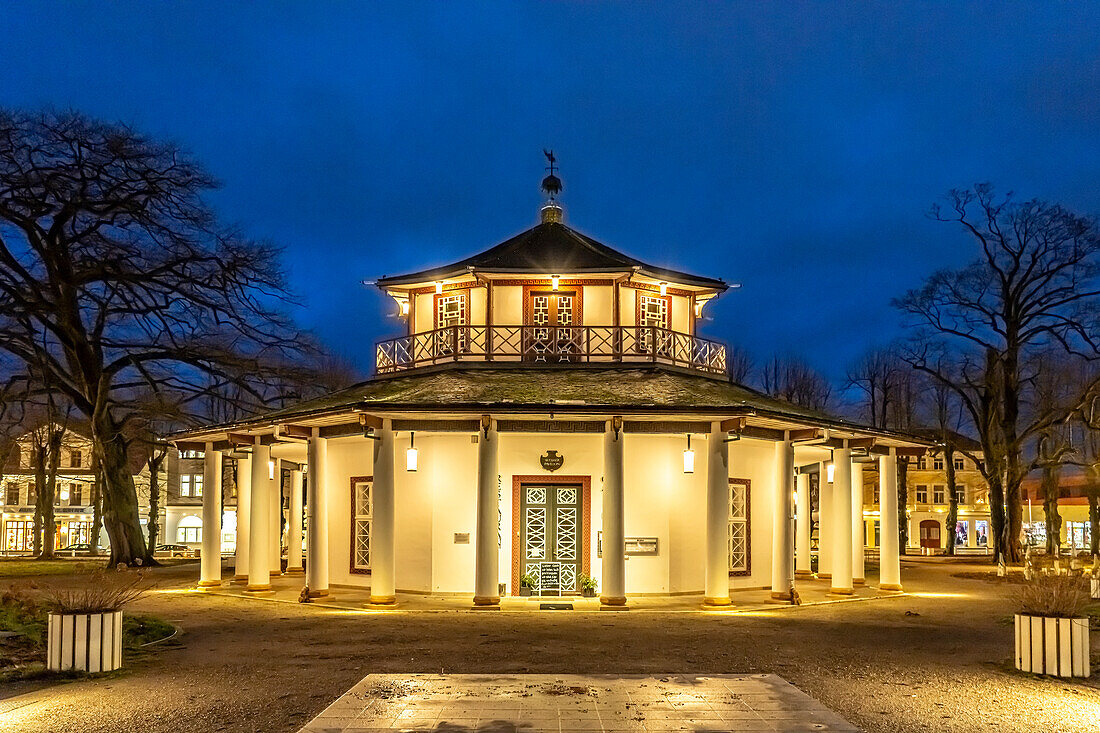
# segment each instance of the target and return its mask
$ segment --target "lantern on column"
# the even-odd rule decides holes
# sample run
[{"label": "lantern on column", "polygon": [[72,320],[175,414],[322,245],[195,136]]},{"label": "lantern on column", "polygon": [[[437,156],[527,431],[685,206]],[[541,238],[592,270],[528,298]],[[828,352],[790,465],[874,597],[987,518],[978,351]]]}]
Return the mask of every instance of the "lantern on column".
[{"label": "lantern on column", "polygon": [[415,432],[410,431],[410,446],[406,452],[406,470],[409,472],[413,472],[417,471],[418,465],[418,452],[414,445],[415,437]]},{"label": "lantern on column", "polygon": [[827,466],[827,477],[826,479],[828,483],[833,483],[834,479],[835,465],[830,462]]},{"label": "lantern on column", "polygon": [[683,470],[685,474],[691,474],[694,472],[695,458],[694,452],[691,448],[691,434],[687,433],[687,447],[683,452]]}]

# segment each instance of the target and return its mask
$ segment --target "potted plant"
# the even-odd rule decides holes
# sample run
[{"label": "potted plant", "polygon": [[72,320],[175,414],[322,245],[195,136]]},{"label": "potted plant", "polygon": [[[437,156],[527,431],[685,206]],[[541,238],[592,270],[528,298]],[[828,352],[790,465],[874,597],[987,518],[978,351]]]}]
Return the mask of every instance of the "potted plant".
[{"label": "potted plant", "polygon": [[1015,616],[1015,662],[1017,669],[1027,672],[1065,677],[1086,677],[1090,676],[1089,643],[1089,619],[1082,614],[1088,599],[1087,586],[1083,577],[1075,574],[1052,572],[1033,572],[1030,579],[1024,582],[1019,593],[1019,611]]},{"label": "potted plant", "polygon": [[580,578],[580,584],[582,596],[590,598],[596,596],[597,588],[597,582],[595,578],[587,574],[582,574]]},{"label": "potted plant", "polygon": [[519,596],[524,597],[531,596],[538,583],[538,576],[533,572],[527,572],[520,578],[520,583]]},{"label": "potted plant", "polygon": [[122,607],[144,595],[146,588],[139,587],[143,579],[141,574],[121,571],[111,572],[100,570],[90,575],[86,585],[73,589],[57,589],[48,594],[48,602],[51,609],[48,616],[47,668],[52,671],[78,671],[92,673],[111,671],[122,667]]}]

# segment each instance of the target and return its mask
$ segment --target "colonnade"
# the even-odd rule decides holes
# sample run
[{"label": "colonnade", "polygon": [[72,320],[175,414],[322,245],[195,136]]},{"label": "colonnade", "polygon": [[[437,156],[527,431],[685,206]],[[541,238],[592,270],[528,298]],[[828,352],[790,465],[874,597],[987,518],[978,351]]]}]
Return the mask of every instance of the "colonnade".
[{"label": "colonnade", "polygon": [[[819,464],[819,577],[828,578],[833,594],[851,595],[854,586],[863,583],[863,465],[852,461],[852,450],[846,445],[833,449],[833,480],[829,483],[826,463]],[[248,456],[237,459],[237,543],[234,581],[246,583],[247,592],[269,591],[271,574],[278,574],[282,503],[269,469],[270,448],[257,437]],[[809,474],[794,471],[794,442],[788,433],[775,443],[775,479],[771,485],[772,535],[771,596],[777,600],[789,600],[794,577],[810,577],[811,508]],[[496,420],[483,415],[478,432],[474,599],[476,608],[499,608],[498,474],[499,442]],[[391,420],[384,418],[374,430],[371,545],[371,607],[392,607],[396,602],[395,553],[394,437]],[[729,505],[730,499],[729,432],[717,421],[711,424],[707,445],[705,604],[716,606],[729,605]],[[606,421],[603,432],[602,540],[603,544],[601,606],[608,609],[626,608],[623,454],[623,420],[617,417]],[[307,497],[304,508],[308,529],[304,572],[310,597],[328,595],[328,514],[324,489],[328,442],[313,428],[307,440]],[[201,587],[221,585],[221,483],[223,455],[210,442],[205,445]],[[880,589],[901,590],[898,548],[896,455],[893,448],[878,458],[881,504]],[[287,574],[302,574],[302,470],[290,471]]]}]

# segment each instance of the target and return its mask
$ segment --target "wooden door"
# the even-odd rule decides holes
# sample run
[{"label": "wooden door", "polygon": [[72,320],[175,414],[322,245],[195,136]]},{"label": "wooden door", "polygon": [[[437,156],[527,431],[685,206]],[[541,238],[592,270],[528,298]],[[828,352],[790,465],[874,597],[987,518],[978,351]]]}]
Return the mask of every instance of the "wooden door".
[{"label": "wooden door", "polygon": [[525,311],[528,321],[525,325],[525,342],[524,355],[526,360],[540,362],[567,362],[576,360],[581,352],[582,333],[580,313],[580,299],[576,291],[566,290],[532,291],[527,294],[528,302]]},{"label": "wooden door", "polygon": [[937,520],[931,519],[921,521],[919,526],[920,536],[920,547],[925,548],[938,549],[941,547],[940,536],[941,529],[940,524]]}]

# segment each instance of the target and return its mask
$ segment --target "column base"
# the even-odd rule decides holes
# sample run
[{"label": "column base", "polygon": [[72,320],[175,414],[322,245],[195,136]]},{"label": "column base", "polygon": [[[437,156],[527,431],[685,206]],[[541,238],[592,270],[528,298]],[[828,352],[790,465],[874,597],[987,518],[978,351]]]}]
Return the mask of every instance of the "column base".
[{"label": "column base", "polygon": [[899,584],[880,584],[877,588],[881,591],[894,593],[895,592],[903,592],[903,587]]},{"label": "column base", "polygon": [[309,590],[308,597],[312,598],[316,598],[325,597],[329,596],[329,589],[323,589]]},{"label": "column base", "polygon": [[200,580],[197,585],[200,588],[213,588],[222,586],[222,581],[218,580]]},{"label": "column base", "polygon": [[866,585],[865,578],[853,578],[853,586],[862,586]]},{"label": "column base", "polygon": [[304,568],[289,568],[282,573],[285,575],[301,576],[305,574]]},{"label": "column base", "polygon": [[245,589],[245,593],[262,593],[269,592],[273,589],[270,584],[259,584],[255,585],[249,584]]},{"label": "column base", "polygon": [[821,572],[816,576],[820,579],[823,579],[828,580],[832,578],[832,574],[827,572]]},{"label": "column base", "polygon": [[831,587],[829,593],[830,595],[845,596],[849,596],[853,595],[854,591],[852,587]]},{"label": "column base", "polygon": [[247,584],[248,580],[247,574],[243,575],[235,575],[231,581],[234,584]]},{"label": "column base", "polygon": [[600,596],[600,610],[613,611],[623,611],[628,610],[625,596]]},{"label": "column base", "polygon": [[397,607],[396,597],[392,595],[388,596],[376,596],[372,595],[366,607],[372,610],[389,610]]},{"label": "column base", "polygon": [[488,597],[475,595],[473,599],[474,608],[488,608],[495,607],[499,608],[500,600],[499,596],[492,596]]},{"label": "column base", "polygon": [[727,596],[723,597],[704,597],[704,606],[715,607],[720,607],[733,605],[731,599]]},{"label": "column base", "polygon": [[795,578],[810,579],[814,577],[813,571],[808,570],[795,570]]},{"label": "column base", "polygon": [[791,596],[790,592],[775,591],[773,590],[770,594],[769,602],[791,604]]}]

